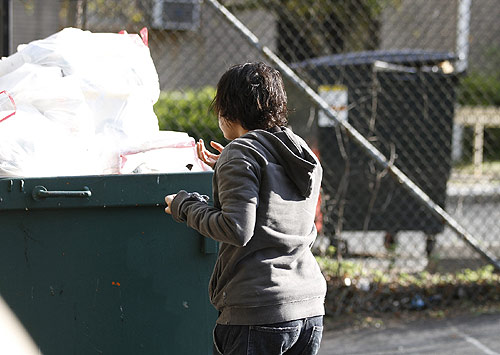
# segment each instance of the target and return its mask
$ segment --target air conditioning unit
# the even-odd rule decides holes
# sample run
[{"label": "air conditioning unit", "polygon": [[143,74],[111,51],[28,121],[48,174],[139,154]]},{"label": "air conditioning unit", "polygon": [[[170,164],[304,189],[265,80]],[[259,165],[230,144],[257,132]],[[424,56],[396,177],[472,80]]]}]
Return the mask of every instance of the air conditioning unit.
[{"label": "air conditioning unit", "polygon": [[153,28],[171,30],[197,30],[200,25],[200,0],[155,0],[153,8]]}]

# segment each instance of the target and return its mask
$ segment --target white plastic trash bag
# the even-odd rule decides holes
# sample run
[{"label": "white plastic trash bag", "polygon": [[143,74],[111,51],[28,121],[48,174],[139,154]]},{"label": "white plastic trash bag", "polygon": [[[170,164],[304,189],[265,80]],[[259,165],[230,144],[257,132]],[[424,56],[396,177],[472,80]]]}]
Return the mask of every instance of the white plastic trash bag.
[{"label": "white plastic trash bag", "polygon": [[165,131],[158,134],[147,141],[142,142],[140,146],[134,147],[120,155],[120,173],[124,174],[135,173],[155,173],[168,171],[169,172],[195,172],[212,170],[211,168],[199,159],[197,157],[195,140],[186,133],[180,132]]},{"label": "white plastic trash bag", "polygon": [[[185,134],[163,134],[159,131],[157,118],[153,110],[153,105],[158,99],[160,93],[158,76],[148,48],[138,35],[106,33],[93,33],[73,28],[67,28],[47,38],[19,46],[16,53],[0,61],[0,176],[37,176],[82,175],[139,172],[163,172],[184,171],[182,167],[193,165],[196,172],[207,168],[199,161],[193,148],[194,140]],[[175,146],[181,139],[183,146]]]},{"label": "white plastic trash bag", "polygon": [[4,91],[0,91],[0,122],[1,122],[7,119],[12,116],[16,113],[16,108],[15,103],[12,97],[7,91],[3,90]]},{"label": "white plastic trash bag", "polygon": [[62,129],[66,129],[73,134],[94,134],[95,130],[93,116],[84,96],[80,86],[80,82],[75,76],[63,76],[60,68],[42,66],[29,63],[25,63],[14,71],[0,77],[0,88],[8,92],[17,106],[21,107],[25,105],[33,106],[44,116],[55,123]]},{"label": "white plastic trash bag", "polygon": [[[24,63],[30,63],[44,67],[53,67],[58,68],[63,76],[76,76],[87,103],[93,114],[93,119],[98,130],[112,127],[118,132],[126,137],[140,136],[145,137],[158,130],[158,122],[154,113],[137,110],[137,102],[141,101],[142,107],[152,106],[158,99],[160,93],[158,76],[148,48],[137,34],[94,33],[74,28],[67,28],[45,39],[34,41],[26,45],[20,46],[17,54],[21,56]],[[136,111],[126,106],[133,100]],[[140,125],[131,125],[129,121],[140,121]]]},{"label": "white plastic trash bag", "polygon": [[34,106],[26,105],[18,105],[16,114],[0,123],[0,176],[24,176],[29,177],[42,176],[75,175],[98,173],[95,162],[93,162],[87,151],[87,139],[69,134],[64,127],[50,120],[38,111]]}]

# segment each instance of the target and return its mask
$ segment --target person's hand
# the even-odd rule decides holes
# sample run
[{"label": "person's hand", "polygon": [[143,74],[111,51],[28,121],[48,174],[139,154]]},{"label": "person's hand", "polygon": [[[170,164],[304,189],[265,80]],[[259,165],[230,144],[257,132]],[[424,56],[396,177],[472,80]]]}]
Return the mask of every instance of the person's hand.
[{"label": "person's hand", "polygon": [[177,194],[170,194],[165,197],[165,201],[167,205],[166,209],[165,207],[165,211],[167,214],[171,214],[172,213],[171,208],[171,204],[176,195]]},{"label": "person's hand", "polygon": [[[196,144],[198,158],[208,165],[212,168],[214,167],[219,157],[219,154],[214,154],[208,151],[205,147],[204,143],[202,139],[200,139]],[[221,153],[224,148],[225,147],[218,143],[211,140],[210,145],[210,146],[215,149]]]}]

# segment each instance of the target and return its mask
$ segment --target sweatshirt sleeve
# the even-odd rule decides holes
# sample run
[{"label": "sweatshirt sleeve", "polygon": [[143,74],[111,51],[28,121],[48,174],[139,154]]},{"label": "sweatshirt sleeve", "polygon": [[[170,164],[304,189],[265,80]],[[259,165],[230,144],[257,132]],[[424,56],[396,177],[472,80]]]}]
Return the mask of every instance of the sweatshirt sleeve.
[{"label": "sweatshirt sleeve", "polygon": [[216,182],[219,195],[220,208],[210,206],[193,193],[188,193],[184,191],[180,191],[172,202],[172,217],[179,222],[186,222],[189,227],[195,229],[203,235],[218,241],[238,246],[245,246],[250,240],[254,233],[258,202],[259,190],[259,180],[254,166],[243,158],[236,158],[225,162],[216,169]]}]

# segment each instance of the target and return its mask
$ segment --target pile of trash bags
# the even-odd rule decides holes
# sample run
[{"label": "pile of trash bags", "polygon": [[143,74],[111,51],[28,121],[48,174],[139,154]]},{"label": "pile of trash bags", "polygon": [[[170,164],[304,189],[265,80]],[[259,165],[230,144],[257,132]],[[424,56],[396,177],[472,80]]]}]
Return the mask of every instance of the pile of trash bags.
[{"label": "pile of trash bags", "polygon": [[16,53],[0,61],[0,177],[13,176],[35,177],[48,176],[60,176],[197,171],[209,169],[196,156],[195,140],[183,132],[160,131],[153,107],[160,94],[158,75],[146,43],[137,34],[94,33],[74,28],[67,28],[47,38],[19,46]]}]

